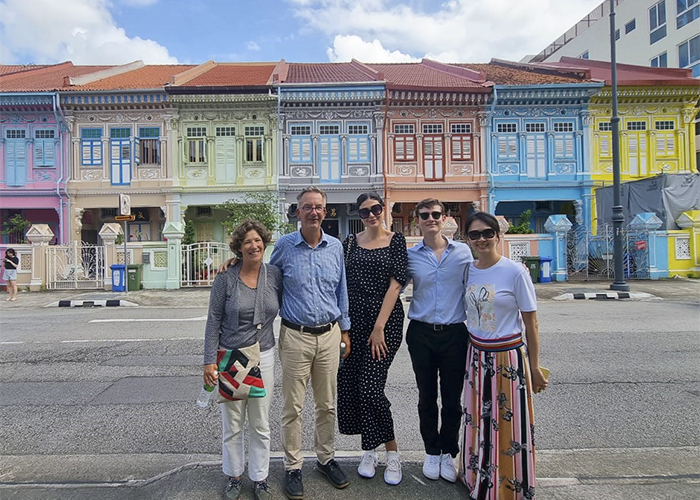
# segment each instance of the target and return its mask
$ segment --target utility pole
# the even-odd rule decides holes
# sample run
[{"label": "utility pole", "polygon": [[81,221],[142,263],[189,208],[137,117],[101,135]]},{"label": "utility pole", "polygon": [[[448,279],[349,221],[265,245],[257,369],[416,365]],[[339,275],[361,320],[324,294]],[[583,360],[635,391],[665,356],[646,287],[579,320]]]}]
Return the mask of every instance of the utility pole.
[{"label": "utility pole", "polygon": [[615,6],[616,0],[610,0],[610,38],[611,60],[612,102],[612,115],[611,119],[612,137],[613,187],[613,198],[612,217],[614,234],[613,239],[614,281],[610,286],[610,290],[629,291],[629,287],[624,280],[623,231],[624,215],[621,203],[621,173],[619,143],[619,126],[617,84],[615,24]]}]

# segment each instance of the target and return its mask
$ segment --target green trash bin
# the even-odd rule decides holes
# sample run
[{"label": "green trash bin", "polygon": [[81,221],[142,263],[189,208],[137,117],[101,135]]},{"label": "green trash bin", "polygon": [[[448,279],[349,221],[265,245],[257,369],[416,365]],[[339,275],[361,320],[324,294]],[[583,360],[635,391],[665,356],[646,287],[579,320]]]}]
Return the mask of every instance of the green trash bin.
[{"label": "green trash bin", "polygon": [[533,283],[537,283],[538,281],[540,270],[540,258],[537,256],[526,256],[521,259],[528,269]]},{"label": "green trash bin", "polygon": [[129,264],[127,267],[127,291],[137,291],[141,289],[142,277],[142,264]]}]

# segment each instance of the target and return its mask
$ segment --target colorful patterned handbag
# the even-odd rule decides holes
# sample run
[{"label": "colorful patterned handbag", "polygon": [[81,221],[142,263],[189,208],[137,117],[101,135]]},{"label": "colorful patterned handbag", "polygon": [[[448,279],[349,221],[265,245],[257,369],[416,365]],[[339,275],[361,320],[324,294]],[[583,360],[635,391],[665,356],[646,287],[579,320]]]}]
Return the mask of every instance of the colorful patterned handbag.
[{"label": "colorful patterned handbag", "polygon": [[218,349],[217,354],[217,360],[219,375],[218,383],[219,391],[218,403],[223,403],[229,401],[235,401],[250,398],[261,398],[267,396],[259,366],[260,362],[260,346],[257,342],[250,346],[237,349]]}]

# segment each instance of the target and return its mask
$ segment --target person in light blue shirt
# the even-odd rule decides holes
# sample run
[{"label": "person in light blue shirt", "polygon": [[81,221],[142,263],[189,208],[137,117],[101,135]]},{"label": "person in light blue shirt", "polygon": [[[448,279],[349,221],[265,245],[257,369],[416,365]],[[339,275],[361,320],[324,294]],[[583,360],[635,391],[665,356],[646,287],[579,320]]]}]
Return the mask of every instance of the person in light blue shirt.
[{"label": "person in light blue shirt", "polygon": [[322,232],[320,242],[313,249],[302,235],[301,230],[281,237],[276,244],[270,262],[284,272],[283,302],[280,314],[283,319],[299,325],[314,326],[338,322],[341,331],[348,331],[350,327],[346,279],[344,267],[342,243],[336,238]]},{"label": "person in light blue shirt", "polygon": [[[466,308],[464,300],[466,271],[473,258],[468,245],[445,238],[440,232],[446,217],[443,204],[435,199],[430,198],[420,201],[416,206],[416,217],[424,240],[408,250],[408,278],[413,280],[413,295],[408,314],[410,321],[406,335],[406,342],[408,346],[419,392],[418,410],[420,430],[424,443],[426,454],[422,473],[431,480],[441,478],[455,483],[457,476],[454,460],[459,451],[458,437],[461,418],[461,394],[464,381],[468,335],[465,323],[466,317]],[[442,406],[440,417],[441,424],[438,428],[438,378]]]},{"label": "person in light blue shirt", "polygon": [[319,187],[311,186],[301,191],[297,198],[298,206],[296,213],[302,223],[300,231],[282,236],[275,246],[270,263],[282,270],[283,280],[282,306],[280,313],[282,320],[278,346],[282,369],[282,392],[283,396],[282,435],[286,473],[283,491],[290,500],[302,499],[304,495],[301,469],[304,457],[301,449],[302,431],[301,413],[310,377],[313,390],[316,412],[315,449],[318,460],[315,467],[338,489],[348,486],[348,479],[334,458],[337,377],[341,341],[346,343],[346,358],[350,353],[348,300],[343,249],[340,241],[325,234],[320,227],[326,212],[326,195]]}]

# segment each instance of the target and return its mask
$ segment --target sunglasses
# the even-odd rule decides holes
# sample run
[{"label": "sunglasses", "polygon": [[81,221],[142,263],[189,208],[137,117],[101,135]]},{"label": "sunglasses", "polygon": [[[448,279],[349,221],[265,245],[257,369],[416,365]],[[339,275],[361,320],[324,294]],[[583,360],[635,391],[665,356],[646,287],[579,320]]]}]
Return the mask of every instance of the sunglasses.
[{"label": "sunglasses", "polygon": [[483,237],[486,240],[494,238],[496,234],[495,230],[491,229],[486,229],[482,231],[472,230],[467,233],[469,239],[474,241],[478,240]]},{"label": "sunglasses", "polygon": [[383,211],[383,207],[379,204],[375,204],[369,208],[365,208],[359,209],[358,214],[361,219],[365,219],[369,218],[371,212],[375,216],[379,216]]},{"label": "sunglasses", "polygon": [[435,211],[431,212],[421,212],[418,214],[421,219],[425,221],[426,220],[428,220],[431,215],[434,220],[438,220],[443,216],[442,212]]}]

